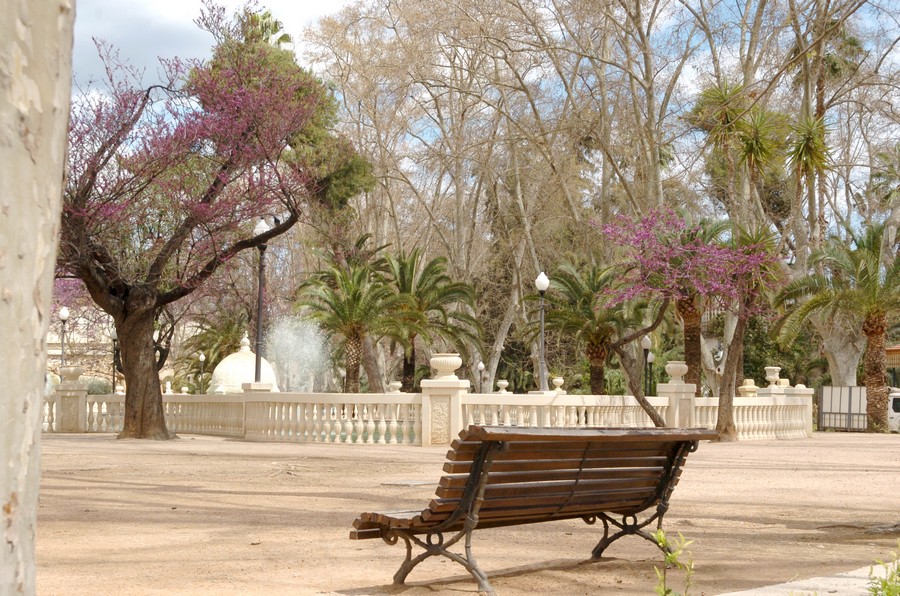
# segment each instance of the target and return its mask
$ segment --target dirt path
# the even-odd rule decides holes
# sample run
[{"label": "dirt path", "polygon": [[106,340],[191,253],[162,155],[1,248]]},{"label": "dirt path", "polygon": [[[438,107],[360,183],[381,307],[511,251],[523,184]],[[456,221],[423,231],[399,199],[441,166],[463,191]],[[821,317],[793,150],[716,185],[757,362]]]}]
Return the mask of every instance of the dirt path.
[{"label": "dirt path", "polygon": [[[39,594],[394,594],[477,593],[476,583],[457,565],[444,559],[425,562],[411,574],[407,588],[393,588],[390,581],[404,554],[401,545],[389,546],[377,540],[351,541],[347,538],[352,520],[362,511],[420,508],[432,497],[446,449],[391,446],[292,445],[242,442],[190,435],[171,442],[117,441],[110,435],[44,435],[37,550]],[[663,525],[671,535],[680,532],[695,542],[690,547],[696,570],[691,594],[717,594],[857,568],[889,556],[900,537],[900,435],[819,434],[808,440],[704,444],[689,459]],[[574,521],[475,532],[473,551],[499,594],[650,594],[656,581],[654,567],[660,565],[659,552],[643,540],[627,537],[610,547],[603,562],[587,562],[599,528]]]}]

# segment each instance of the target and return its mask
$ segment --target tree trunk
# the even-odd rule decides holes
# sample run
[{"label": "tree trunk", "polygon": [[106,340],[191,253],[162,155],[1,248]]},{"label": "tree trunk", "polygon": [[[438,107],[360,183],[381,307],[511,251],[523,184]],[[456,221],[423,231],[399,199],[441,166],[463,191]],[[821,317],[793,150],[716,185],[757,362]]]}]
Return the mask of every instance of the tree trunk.
[{"label": "tree trunk", "polygon": [[0,277],[3,281],[0,327],[4,334],[0,355],[0,365],[6,376],[6,389],[0,395],[0,503],[0,594],[35,594],[35,539],[40,473],[40,444],[46,362],[46,331],[55,314],[50,311],[53,272],[58,240],[70,94],[73,5],[67,2],[9,3],[0,16],[0,35],[5,41],[0,48],[0,62],[4,63],[3,89],[0,98],[0,174],[4,189],[0,196]]},{"label": "tree trunk", "polygon": [[155,309],[129,309],[129,313],[124,320],[115,324],[120,341],[121,359],[127,383],[126,389],[124,423],[119,438],[135,438],[161,440],[172,438],[166,427],[153,335],[155,315]]},{"label": "tree trunk", "polygon": [[415,336],[410,338],[410,346],[408,350],[404,350],[401,381],[401,391],[410,393],[414,392],[415,384],[416,359]]},{"label": "tree trunk", "polygon": [[864,357],[864,370],[867,401],[867,432],[889,432],[887,413],[889,397],[889,390],[886,380],[886,363],[885,340],[887,325],[887,319],[884,311],[868,316],[863,324],[863,330],[867,338],[867,345]]},{"label": "tree trunk", "polygon": [[688,370],[684,378],[686,383],[693,383],[696,388],[696,396],[701,396],[701,372],[702,366],[701,343],[701,331],[702,313],[694,304],[694,300],[676,300],[676,311],[683,324],[684,346],[684,355]]},{"label": "tree trunk", "polygon": [[358,393],[360,390],[360,368],[362,348],[362,338],[354,337],[348,337],[345,346],[345,362],[346,374],[344,387],[344,391],[348,393]]},{"label": "tree trunk", "polygon": [[858,365],[865,349],[864,337],[858,324],[853,326],[831,321],[825,316],[814,316],[810,319],[823,342],[823,346],[831,379],[831,386],[856,386]]},{"label": "tree trunk", "polygon": [[378,359],[377,350],[375,344],[370,337],[366,336],[362,341],[361,360],[367,376],[369,392],[378,393],[384,393],[385,389],[381,373],[381,368],[378,363]]},{"label": "tree trunk", "polygon": [[738,438],[734,419],[733,402],[736,391],[738,374],[742,369],[744,346],[744,340],[749,316],[749,312],[745,307],[737,318],[733,337],[724,363],[721,388],[719,394],[719,400],[716,429],[720,441],[737,441]]},{"label": "tree trunk", "polygon": [[651,420],[655,427],[661,428],[666,426],[665,422],[649,401],[645,398],[641,384],[641,375],[637,373],[639,365],[643,363],[643,359],[639,363],[637,358],[634,357],[631,352],[627,351],[620,346],[612,346],[618,356],[632,395]]},{"label": "tree trunk", "polygon": [[609,347],[601,345],[588,345],[586,349],[586,356],[589,362],[591,395],[606,395],[607,391],[605,383],[605,364],[609,354]]}]

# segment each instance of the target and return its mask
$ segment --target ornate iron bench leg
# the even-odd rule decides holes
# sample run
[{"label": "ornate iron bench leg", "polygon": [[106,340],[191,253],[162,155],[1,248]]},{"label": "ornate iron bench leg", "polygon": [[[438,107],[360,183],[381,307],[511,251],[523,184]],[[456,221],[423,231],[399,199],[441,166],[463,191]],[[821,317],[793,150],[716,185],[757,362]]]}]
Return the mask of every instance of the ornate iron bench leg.
[{"label": "ornate iron bench leg", "polygon": [[[405,542],[407,551],[405,559],[394,576],[393,581],[394,585],[402,585],[411,571],[420,563],[433,556],[443,556],[463,566],[478,583],[480,592],[491,594],[495,593],[488,580],[487,574],[479,567],[472,554],[471,543],[473,523],[471,527],[466,527],[455,535],[445,545],[442,532],[437,532],[426,534],[426,542],[414,535],[395,530],[390,530],[382,534],[383,540],[389,544],[396,544],[400,538]],[[465,537],[465,557],[447,549],[459,541],[461,537]],[[412,558],[412,543],[416,544],[425,551]]]},{"label": "ornate iron bench leg", "polygon": [[[592,559],[599,559],[608,546],[623,536],[630,535],[637,535],[652,543],[663,550],[667,550],[659,545],[653,536],[643,529],[654,521],[658,521],[658,528],[661,524],[662,518],[661,512],[657,511],[654,515],[639,524],[635,515],[623,516],[621,523],[602,512],[599,516],[592,516],[583,520],[590,525],[596,522],[596,517],[600,517],[604,527],[603,537],[594,548],[592,552]],[[609,536],[610,523],[619,529],[615,534]]]}]

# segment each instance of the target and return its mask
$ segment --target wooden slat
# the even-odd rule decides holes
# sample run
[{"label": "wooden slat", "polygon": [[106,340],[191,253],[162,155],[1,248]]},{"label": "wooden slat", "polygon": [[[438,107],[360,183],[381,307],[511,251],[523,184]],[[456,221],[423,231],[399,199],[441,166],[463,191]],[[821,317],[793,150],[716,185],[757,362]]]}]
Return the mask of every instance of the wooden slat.
[{"label": "wooden slat", "polygon": [[582,441],[587,438],[591,440],[621,443],[641,442],[651,438],[665,437],[666,440],[677,441],[715,440],[718,435],[714,432],[704,429],[640,428],[578,428],[572,429],[532,428],[489,426],[471,426],[460,432],[459,438],[464,441],[518,441],[548,438],[559,441]]},{"label": "wooden slat", "polygon": [[[549,453],[560,452],[571,453],[573,457],[578,456],[586,450],[598,453],[609,452],[635,453],[641,455],[650,452],[666,453],[678,441],[666,440],[659,437],[653,437],[648,440],[636,443],[617,444],[596,440],[562,441],[540,440],[510,441],[506,442],[506,447],[500,457],[514,457],[520,453],[530,456],[539,456],[543,453]],[[448,451],[447,456],[448,461],[472,461],[478,449],[482,443],[477,441],[460,443],[455,449]]]},{"label": "wooden slat", "polygon": [[[495,460],[491,467],[492,472],[556,470],[568,469],[576,470],[582,467],[626,468],[663,467],[669,459],[660,455],[660,457],[591,459],[585,461],[583,466],[580,460],[563,459],[535,460]],[[471,468],[471,464],[463,464],[456,462],[446,462],[442,470],[449,474],[466,474]]]},{"label": "wooden slat", "polygon": [[[535,481],[547,481],[564,479],[572,477],[569,469],[551,470],[513,470],[504,472],[492,471],[488,479],[489,485]],[[662,466],[647,466],[648,467],[610,468],[587,468],[582,470],[578,477],[586,480],[623,477],[634,478],[658,478],[662,472]],[[468,478],[466,474],[443,475],[438,484],[439,489],[452,489],[465,487]]]}]

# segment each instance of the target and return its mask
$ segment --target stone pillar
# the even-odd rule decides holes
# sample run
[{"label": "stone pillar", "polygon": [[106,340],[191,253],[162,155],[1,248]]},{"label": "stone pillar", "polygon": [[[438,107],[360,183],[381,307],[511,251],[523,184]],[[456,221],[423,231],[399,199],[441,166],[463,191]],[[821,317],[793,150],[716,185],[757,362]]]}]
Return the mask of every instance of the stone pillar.
[{"label": "stone pillar", "polygon": [[60,366],[61,381],[55,390],[57,397],[56,428],[57,432],[80,433],[87,433],[87,387],[78,380],[84,370],[79,366]]},{"label": "stone pillar", "polygon": [[669,402],[665,420],[667,427],[678,428],[690,428],[696,426],[694,413],[695,405],[695,398],[696,384],[691,384],[670,382],[657,384],[657,396],[668,398]]},{"label": "stone pillar", "polygon": [[463,428],[465,421],[463,416],[462,397],[469,392],[470,381],[459,379],[454,372],[463,364],[458,354],[435,354],[430,361],[432,368],[436,369],[437,374],[431,379],[421,381],[422,395],[422,445],[449,445]]},{"label": "stone pillar", "polygon": [[814,431],[814,412],[815,390],[807,387],[803,384],[798,384],[793,387],[789,387],[785,390],[788,395],[793,395],[798,397],[805,398],[804,431],[807,437],[811,437]]},{"label": "stone pillar", "polygon": [[657,396],[668,398],[669,403],[666,416],[666,426],[674,428],[690,428],[695,426],[695,400],[696,384],[683,383],[683,376],[687,371],[687,365],[682,361],[671,361],[666,364],[665,370],[670,377],[670,382],[657,384]]}]

